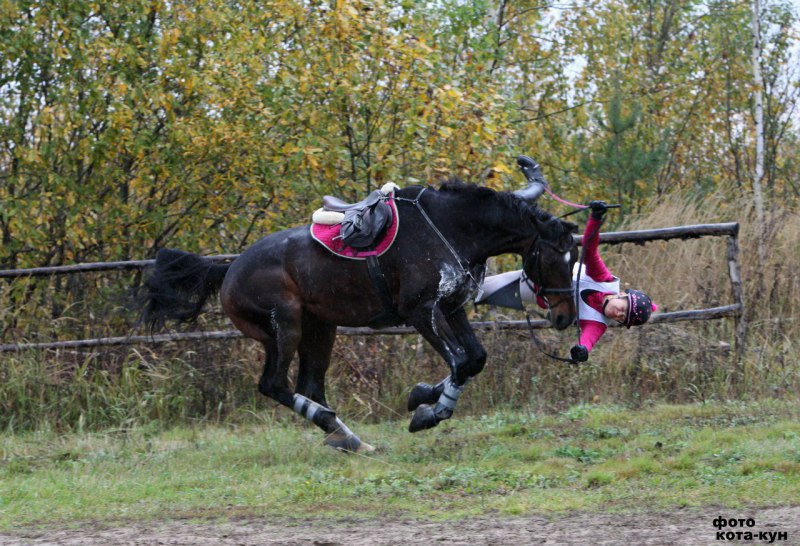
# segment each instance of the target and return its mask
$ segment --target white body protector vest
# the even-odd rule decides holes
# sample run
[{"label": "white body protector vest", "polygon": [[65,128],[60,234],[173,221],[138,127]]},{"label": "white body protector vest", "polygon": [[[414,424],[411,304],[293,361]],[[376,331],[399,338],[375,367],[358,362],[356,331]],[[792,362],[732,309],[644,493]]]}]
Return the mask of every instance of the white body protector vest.
[{"label": "white body protector vest", "polygon": [[[580,320],[590,320],[603,323],[608,325],[612,322],[607,317],[587,304],[584,300],[584,295],[585,291],[594,291],[606,293],[611,292],[615,294],[619,292],[620,286],[620,279],[615,276],[613,281],[605,282],[596,281],[586,275],[582,270],[580,280],[580,296],[577,301],[579,316]],[[577,280],[577,275],[575,275],[573,280]]]},{"label": "white body protector vest", "polygon": [[[483,303],[486,299],[490,303],[517,309],[523,309],[523,302],[536,302],[536,296],[524,279],[522,270],[517,270],[491,276],[485,278],[479,294],[475,299],[476,303]],[[582,298],[585,291],[596,291],[606,293],[619,293],[620,279],[615,276],[613,281],[605,282],[595,281],[581,270],[580,285],[581,296],[576,303],[581,320],[591,320],[609,325],[611,321],[600,312],[588,305]],[[513,291],[498,301],[492,301],[491,296],[509,286],[513,284]],[[577,265],[573,277],[573,281],[577,281]]]}]

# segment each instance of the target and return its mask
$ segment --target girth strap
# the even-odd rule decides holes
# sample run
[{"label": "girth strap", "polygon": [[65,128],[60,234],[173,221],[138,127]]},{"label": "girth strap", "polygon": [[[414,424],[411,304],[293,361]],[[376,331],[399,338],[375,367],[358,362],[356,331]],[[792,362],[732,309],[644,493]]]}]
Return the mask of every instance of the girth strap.
[{"label": "girth strap", "polygon": [[384,308],[383,312],[371,319],[368,324],[371,328],[378,329],[400,324],[404,321],[399,315],[393,301],[384,275],[381,269],[377,256],[373,255],[365,257],[370,277]]}]

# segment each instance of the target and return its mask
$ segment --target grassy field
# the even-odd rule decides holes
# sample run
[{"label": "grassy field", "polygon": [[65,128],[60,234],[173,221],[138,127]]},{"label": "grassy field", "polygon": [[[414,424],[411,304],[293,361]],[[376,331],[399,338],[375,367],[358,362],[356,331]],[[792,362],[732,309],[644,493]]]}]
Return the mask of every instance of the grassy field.
[{"label": "grassy field", "polygon": [[321,445],[321,432],[293,418],[234,426],[201,424],[193,428],[116,430],[62,435],[40,432],[0,435],[0,530],[36,525],[74,525],[80,522],[245,516],[303,517],[314,516],[402,516],[450,519],[470,514],[514,515],[574,511],[619,512],[694,506],[726,507],[795,505],[800,497],[800,403],[772,401],[756,403],[657,405],[633,411],[618,406],[580,405],[553,416],[510,411],[453,420],[431,431],[410,435],[405,421],[353,426],[362,437],[380,449],[371,457],[341,454]]}]

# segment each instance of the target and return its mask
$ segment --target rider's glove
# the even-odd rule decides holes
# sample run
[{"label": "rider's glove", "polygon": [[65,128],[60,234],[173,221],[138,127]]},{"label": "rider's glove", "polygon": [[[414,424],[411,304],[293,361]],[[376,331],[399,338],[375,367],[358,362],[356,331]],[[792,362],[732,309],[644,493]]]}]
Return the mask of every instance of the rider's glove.
[{"label": "rider's glove", "polygon": [[572,360],[579,362],[586,362],[588,359],[588,351],[586,347],[582,345],[576,345],[571,348],[570,353]]},{"label": "rider's glove", "polygon": [[598,220],[602,219],[604,215],[608,208],[608,204],[603,201],[599,200],[594,200],[588,203],[588,207],[592,210],[592,217]]}]

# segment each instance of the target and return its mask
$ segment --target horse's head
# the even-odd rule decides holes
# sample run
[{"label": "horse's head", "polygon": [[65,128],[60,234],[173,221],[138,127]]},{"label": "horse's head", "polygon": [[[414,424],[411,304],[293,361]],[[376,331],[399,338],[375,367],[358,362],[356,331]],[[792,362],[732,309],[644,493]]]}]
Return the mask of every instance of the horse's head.
[{"label": "horse's head", "polygon": [[578,250],[571,233],[577,232],[577,225],[555,218],[547,220],[536,220],[539,233],[534,239],[524,258],[523,265],[524,274],[536,285],[538,295],[545,299],[549,307],[549,319],[553,327],[560,330],[569,327],[576,320],[576,311],[572,278],[573,267],[578,258]]}]

